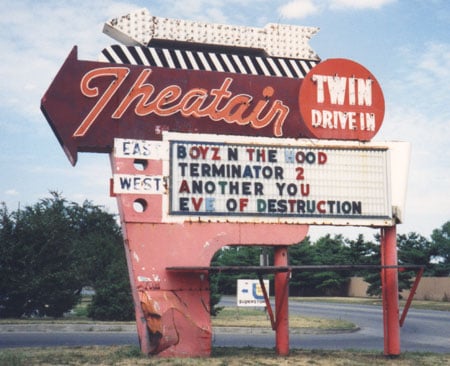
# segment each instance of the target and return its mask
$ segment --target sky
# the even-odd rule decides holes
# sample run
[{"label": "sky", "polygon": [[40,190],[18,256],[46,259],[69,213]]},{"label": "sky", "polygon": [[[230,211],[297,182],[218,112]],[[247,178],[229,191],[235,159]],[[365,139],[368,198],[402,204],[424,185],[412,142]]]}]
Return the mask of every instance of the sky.
[{"label": "sky", "polygon": [[[450,161],[449,157],[450,119],[450,3],[446,0],[246,0],[107,1],[103,0],[18,0],[13,2],[0,0],[0,9],[7,9],[0,18],[0,46],[1,50],[0,83],[0,202],[5,202],[10,211],[35,203],[48,196],[50,191],[59,191],[67,200],[82,203],[85,199],[103,207],[110,213],[117,213],[116,201],[109,194],[110,163],[107,154],[81,153],[74,168],[70,164],[40,109],[40,100],[74,45],[78,45],[78,59],[96,61],[102,49],[118,42],[102,33],[103,24],[110,19],[124,15],[141,8],[147,8],[153,16],[253,27],[263,27],[268,23],[276,23],[319,27],[320,31],[310,40],[310,44],[322,60],[330,58],[347,58],[362,64],[374,74],[381,86],[384,94],[386,109],[383,125],[372,141],[409,141],[412,148],[404,223],[398,225],[398,233],[416,232],[426,237],[450,219]],[[312,238],[329,233],[352,238],[361,233],[370,239],[377,230],[358,227],[312,227],[309,232]]]}]

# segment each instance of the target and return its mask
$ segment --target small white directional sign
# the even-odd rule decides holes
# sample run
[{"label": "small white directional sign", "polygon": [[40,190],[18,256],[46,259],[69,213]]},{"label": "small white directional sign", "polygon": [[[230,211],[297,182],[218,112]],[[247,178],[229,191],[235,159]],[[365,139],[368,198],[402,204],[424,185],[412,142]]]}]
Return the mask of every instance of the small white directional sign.
[{"label": "small white directional sign", "polygon": [[[266,305],[263,291],[260,284],[259,280],[245,279],[239,279],[237,282],[237,306],[246,307],[265,307]],[[264,285],[266,289],[267,293],[269,293],[269,280],[264,280]]]}]

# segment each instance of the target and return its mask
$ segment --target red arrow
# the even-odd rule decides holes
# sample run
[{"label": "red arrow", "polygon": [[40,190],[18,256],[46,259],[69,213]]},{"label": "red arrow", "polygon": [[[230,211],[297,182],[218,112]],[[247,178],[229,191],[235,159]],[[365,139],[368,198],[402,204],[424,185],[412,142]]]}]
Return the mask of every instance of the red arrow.
[{"label": "red arrow", "polygon": [[99,152],[111,152],[114,137],[156,140],[160,140],[162,130],[184,132],[279,137],[294,137],[307,136],[299,113],[298,96],[302,80],[296,79],[186,70],[115,64],[77,60],[77,48],[75,45],[41,101],[41,109],[72,164],[76,164],[78,151]]},{"label": "red arrow", "polygon": [[117,64],[77,60],[77,48],[74,47],[41,101],[41,108],[72,164],[76,163],[78,151],[99,152],[110,152],[115,138],[160,140],[162,131],[167,130],[179,132],[293,138],[301,137],[368,141],[376,134],[381,125],[384,114],[384,100],[380,86],[372,74],[360,65],[348,60],[332,59],[320,63],[309,72],[305,79],[248,75],[207,71],[200,71]]}]

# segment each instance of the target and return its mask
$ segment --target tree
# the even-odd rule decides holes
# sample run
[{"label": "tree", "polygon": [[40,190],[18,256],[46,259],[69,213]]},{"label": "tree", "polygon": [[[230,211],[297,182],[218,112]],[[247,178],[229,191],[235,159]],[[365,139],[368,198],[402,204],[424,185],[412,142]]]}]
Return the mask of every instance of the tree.
[{"label": "tree", "polygon": [[93,286],[98,294],[94,296],[92,311],[98,306],[102,306],[108,310],[94,312],[104,318],[121,320],[130,318],[130,311],[133,307],[120,229],[113,216],[87,201],[81,205],[66,201],[58,192],[51,192],[51,197],[43,199],[34,205],[9,213],[5,205],[0,208],[0,317],[16,317],[33,315],[59,317],[72,308],[80,299],[81,289],[85,286]]},{"label": "tree", "polygon": [[431,251],[434,258],[438,262],[435,267],[435,276],[450,276],[450,221],[445,222],[441,228],[433,230],[431,237],[432,241],[431,246]]},{"label": "tree", "polygon": [[[308,237],[300,244],[289,248],[289,261],[291,265],[331,265],[348,264],[348,250],[342,235],[336,235],[332,238],[328,233],[326,236],[319,238],[313,245]],[[324,268],[317,271],[301,271],[293,273],[291,282],[291,294],[296,294],[301,296],[324,295],[336,295],[341,293],[345,288],[348,282],[349,275],[349,271],[337,271]]]},{"label": "tree", "polygon": [[[428,269],[429,273],[432,269],[431,259],[433,251],[431,244],[426,238],[416,233],[412,232],[407,234],[401,234],[397,235],[397,245],[398,265],[424,265]],[[380,272],[375,273],[370,273],[364,276],[364,280],[370,284],[367,291],[367,295],[378,296],[381,294],[381,281]],[[416,273],[415,271],[399,271],[398,276],[398,287],[399,291],[406,289],[410,289],[412,283],[412,279]],[[373,264],[381,264],[380,245],[377,245],[374,249],[373,254],[370,259]],[[380,234],[375,235],[376,240],[380,243]]]},{"label": "tree", "polygon": [[[259,256],[262,250],[258,247],[252,246],[232,246],[223,248],[216,253],[212,260],[212,266],[259,266]],[[256,275],[252,275],[247,273],[243,274],[235,273],[231,274],[219,273],[214,275],[210,276],[210,283],[217,287],[220,293],[227,294],[236,294],[237,288],[237,279],[252,278],[256,278]]]},{"label": "tree", "polygon": [[88,316],[97,320],[108,320],[123,321],[132,320],[135,316],[130,284],[128,280],[126,263],[123,257],[119,255],[112,258],[111,264],[107,266],[94,284],[96,292],[88,309]]},{"label": "tree", "polygon": [[134,318],[134,309],[121,231],[113,215],[107,213],[97,206],[93,205],[89,202],[84,202],[82,206],[77,206],[74,212],[78,235],[74,241],[79,264],[78,269],[84,275],[82,279],[84,286],[91,286],[96,290],[88,309],[88,316],[97,320],[114,320],[119,321],[130,320]]},{"label": "tree", "polygon": [[[314,264],[333,265],[348,264],[348,250],[342,235],[335,235],[333,238],[329,235],[318,239],[314,246]],[[335,271],[325,268],[322,271],[314,272],[312,276],[313,280],[316,284],[317,289],[322,292],[320,293],[328,296],[333,295],[338,295],[345,291],[350,276],[350,272],[346,270],[341,270]]]},{"label": "tree", "polygon": [[[363,235],[359,234],[356,240],[345,239],[345,241],[348,248],[346,257],[347,255],[348,264],[357,265],[370,265],[379,264],[379,249],[377,244],[373,242],[365,240]],[[354,272],[351,276],[359,276],[364,275],[369,271],[366,269],[362,269]],[[374,256],[375,257],[377,261],[374,260]]]},{"label": "tree", "polygon": [[[433,264],[431,263],[432,253],[432,247],[431,242],[421,235],[413,232],[406,235],[404,234],[397,236],[398,254],[398,259],[399,265],[403,264],[408,265],[408,264],[421,265],[425,266],[425,274],[429,275],[433,273]],[[405,288],[409,289],[412,283],[412,279],[416,274],[416,270],[410,271],[403,271],[399,273],[399,285],[400,291]],[[405,280],[405,284],[401,283]]]},{"label": "tree", "polygon": [[67,202],[56,193],[52,193],[51,198],[41,200],[36,204],[9,215],[4,208],[2,213],[3,221],[1,229],[2,233],[2,255],[0,259],[1,283],[0,316],[25,316],[35,315],[59,317],[72,308],[79,300],[82,283],[76,267],[76,258],[72,245],[73,227],[71,223],[71,209]]},{"label": "tree", "polygon": [[[24,265],[23,260],[20,260],[21,254],[20,249],[16,244],[16,238],[17,234],[15,228],[15,220],[14,215],[8,212],[6,205],[3,202],[0,208],[0,297],[0,317],[17,317],[23,314],[23,306],[26,302],[26,294],[20,290],[20,286],[24,278]],[[13,272],[17,275],[12,276]]]},{"label": "tree", "polygon": [[[296,266],[305,265],[311,265],[314,261],[314,250],[311,242],[308,235],[303,241],[298,244],[288,247],[288,260],[290,265]],[[303,296],[309,294],[312,286],[310,286],[309,277],[310,273],[297,271],[292,274],[290,281],[290,294],[297,296]]]},{"label": "tree", "polygon": [[[210,314],[213,316],[217,316],[220,311],[221,311],[223,307],[219,307],[218,305],[220,301],[221,297],[221,291],[219,287],[219,283],[220,275],[216,273],[210,273],[209,276],[210,299]],[[213,259],[211,265],[214,266],[218,266],[217,262]]]}]

